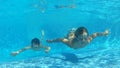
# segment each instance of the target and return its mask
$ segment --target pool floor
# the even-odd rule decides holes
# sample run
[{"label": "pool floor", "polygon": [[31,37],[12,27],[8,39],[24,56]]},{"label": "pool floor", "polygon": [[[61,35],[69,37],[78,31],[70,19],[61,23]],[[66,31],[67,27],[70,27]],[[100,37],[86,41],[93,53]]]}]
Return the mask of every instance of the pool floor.
[{"label": "pool floor", "polygon": [[120,55],[120,50],[118,49],[102,49],[104,50],[95,51],[91,51],[90,53],[90,51],[79,53],[81,52],[73,53],[64,53],[56,54],[48,56],[42,57],[37,57],[29,59],[18,61],[14,61],[6,63],[0,64],[0,68],[120,68],[119,62],[120,64],[120,57],[119,59]]}]

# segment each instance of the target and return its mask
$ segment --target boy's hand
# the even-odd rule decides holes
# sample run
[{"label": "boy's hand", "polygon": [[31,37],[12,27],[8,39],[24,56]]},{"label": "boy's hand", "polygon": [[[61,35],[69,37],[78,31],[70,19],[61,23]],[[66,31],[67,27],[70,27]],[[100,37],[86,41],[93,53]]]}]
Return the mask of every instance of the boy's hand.
[{"label": "boy's hand", "polygon": [[48,48],[44,51],[47,53],[52,49],[50,47],[46,47]]},{"label": "boy's hand", "polygon": [[109,34],[109,30],[108,29],[104,31],[104,34],[105,36]]},{"label": "boy's hand", "polygon": [[13,56],[15,56],[20,53],[18,52],[12,52],[11,55]]}]

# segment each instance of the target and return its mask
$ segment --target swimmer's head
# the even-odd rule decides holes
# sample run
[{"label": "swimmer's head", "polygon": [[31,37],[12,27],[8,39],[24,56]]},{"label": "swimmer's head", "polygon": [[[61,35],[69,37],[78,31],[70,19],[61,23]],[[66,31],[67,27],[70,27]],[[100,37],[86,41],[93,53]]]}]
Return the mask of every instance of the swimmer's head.
[{"label": "swimmer's head", "polygon": [[78,30],[75,31],[75,35],[78,39],[79,38],[83,37],[81,38],[86,37],[88,36],[88,32],[86,28],[84,27],[80,27],[76,29]]},{"label": "swimmer's head", "polygon": [[32,38],[31,45],[33,48],[38,48],[40,45],[40,40],[38,38],[34,38],[33,40]]}]

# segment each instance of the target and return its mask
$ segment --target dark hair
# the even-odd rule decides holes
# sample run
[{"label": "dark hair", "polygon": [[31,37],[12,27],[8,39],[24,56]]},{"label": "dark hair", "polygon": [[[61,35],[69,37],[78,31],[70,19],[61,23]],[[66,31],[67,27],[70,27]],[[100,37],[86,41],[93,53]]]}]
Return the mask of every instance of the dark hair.
[{"label": "dark hair", "polygon": [[77,37],[83,34],[84,31],[87,32],[88,35],[88,30],[84,27],[80,27],[76,29],[78,30],[75,31],[75,36]]},{"label": "dark hair", "polygon": [[38,38],[34,38],[33,40],[32,38],[31,44],[33,47],[33,43],[39,45],[40,44],[40,40]]}]

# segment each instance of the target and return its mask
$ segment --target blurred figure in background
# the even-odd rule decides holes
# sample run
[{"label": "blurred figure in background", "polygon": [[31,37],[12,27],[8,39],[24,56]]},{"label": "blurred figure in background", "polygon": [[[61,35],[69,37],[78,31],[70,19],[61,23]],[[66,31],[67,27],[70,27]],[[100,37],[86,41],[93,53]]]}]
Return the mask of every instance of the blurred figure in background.
[{"label": "blurred figure in background", "polygon": [[[35,38],[31,40],[31,45],[25,47],[17,51],[11,53],[12,56],[15,56],[26,50],[30,50],[31,49],[37,51],[42,50],[40,49],[45,49],[45,52],[48,53],[49,52],[51,48],[49,46],[45,46],[41,44],[43,43],[37,38]],[[42,32],[42,36],[41,40],[43,40],[44,32],[43,30]]]}]

